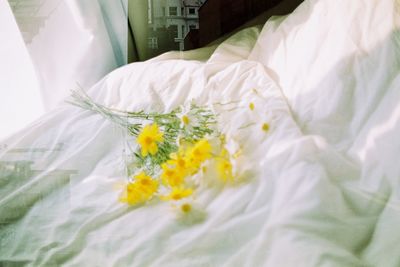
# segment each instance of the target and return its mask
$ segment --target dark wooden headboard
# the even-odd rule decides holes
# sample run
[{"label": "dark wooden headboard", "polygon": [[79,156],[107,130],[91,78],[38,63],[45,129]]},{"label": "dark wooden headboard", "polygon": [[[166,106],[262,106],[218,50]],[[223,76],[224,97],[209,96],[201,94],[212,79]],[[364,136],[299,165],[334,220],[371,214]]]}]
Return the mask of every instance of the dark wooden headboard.
[{"label": "dark wooden headboard", "polygon": [[185,37],[185,50],[188,50],[204,46],[222,36],[236,29],[242,25],[263,13],[266,21],[268,17],[275,15],[284,15],[293,11],[303,0],[207,0],[199,10],[199,30],[193,30]]}]

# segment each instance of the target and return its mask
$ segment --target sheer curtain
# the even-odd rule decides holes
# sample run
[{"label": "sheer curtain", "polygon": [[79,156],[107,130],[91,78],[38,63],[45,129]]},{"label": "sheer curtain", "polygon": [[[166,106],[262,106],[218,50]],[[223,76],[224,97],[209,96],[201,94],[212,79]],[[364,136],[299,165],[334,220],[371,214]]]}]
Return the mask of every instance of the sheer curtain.
[{"label": "sheer curtain", "polygon": [[68,95],[70,90],[79,86],[86,88],[90,87],[105,75],[114,69],[127,63],[127,0],[115,0],[111,1],[101,0],[61,0],[54,10],[45,9],[45,4],[55,0],[43,0],[40,8],[43,8],[43,12],[50,12],[38,15],[47,17],[43,27],[27,46],[29,52],[35,65],[41,86],[44,106],[47,111],[54,107]]},{"label": "sheer curtain", "polygon": [[0,0],[0,139],[5,137],[18,130],[25,125],[31,122],[43,114],[44,110],[41,97],[39,83],[37,79],[35,71],[22,37],[15,20],[11,9],[6,0]]},{"label": "sheer curtain", "polygon": [[[85,88],[90,87],[111,71],[130,62],[147,59],[148,9],[148,0],[6,0],[0,0],[0,80],[1,84],[0,97],[0,139],[24,127],[44,113],[52,109],[69,95],[70,90],[79,86]],[[174,53],[175,58],[185,57],[183,53]],[[172,56],[171,52],[166,58]]]},{"label": "sheer curtain", "polygon": [[69,95],[70,90],[78,86],[89,88],[109,72],[120,66],[127,64],[128,52],[128,0],[30,0],[0,0],[0,80],[1,84],[0,99],[0,117],[1,127],[0,138],[10,134],[23,127],[47,111],[52,109]]}]

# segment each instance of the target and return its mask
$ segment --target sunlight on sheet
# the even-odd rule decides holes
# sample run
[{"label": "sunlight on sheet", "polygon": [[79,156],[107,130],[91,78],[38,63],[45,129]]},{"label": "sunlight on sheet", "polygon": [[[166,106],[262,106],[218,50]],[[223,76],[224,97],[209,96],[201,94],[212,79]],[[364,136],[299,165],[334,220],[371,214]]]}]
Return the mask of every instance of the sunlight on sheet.
[{"label": "sunlight on sheet", "polygon": [[358,154],[361,160],[365,160],[367,156],[368,151],[374,148],[376,144],[377,140],[390,130],[394,128],[395,128],[395,126],[399,124],[400,112],[400,105],[398,105],[388,120],[384,123],[373,128],[367,138],[366,143],[363,147]]}]

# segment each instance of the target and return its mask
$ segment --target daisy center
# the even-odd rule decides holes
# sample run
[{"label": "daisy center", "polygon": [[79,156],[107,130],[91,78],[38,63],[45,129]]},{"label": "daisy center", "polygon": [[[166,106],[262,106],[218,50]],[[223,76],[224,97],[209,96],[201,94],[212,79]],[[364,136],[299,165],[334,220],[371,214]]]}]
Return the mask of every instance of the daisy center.
[{"label": "daisy center", "polygon": [[185,161],[181,159],[180,158],[177,162],[179,167],[184,168],[185,166]]},{"label": "daisy center", "polygon": [[141,182],[142,185],[149,185],[150,184],[150,180],[148,179],[142,179]]},{"label": "daisy center", "polygon": [[266,123],[265,122],[262,126],[262,130],[266,132],[269,130],[269,125]]},{"label": "daisy center", "polygon": [[181,209],[184,213],[188,213],[190,212],[192,208],[191,205],[186,203],[187,204],[183,204],[181,207]]},{"label": "daisy center", "polygon": [[171,170],[167,170],[165,174],[170,177],[173,176],[175,172]]},{"label": "daisy center", "polygon": [[182,115],[182,120],[185,125],[188,125],[190,121],[188,117],[189,116],[184,115],[183,117]]},{"label": "daisy center", "polygon": [[144,139],[144,143],[148,145],[151,145],[149,144],[153,143],[153,138],[149,137],[145,137]]},{"label": "daisy center", "polygon": [[194,149],[193,153],[196,157],[197,156],[201,155],[201,151],[200,150],[196,148],[197,149]]}]

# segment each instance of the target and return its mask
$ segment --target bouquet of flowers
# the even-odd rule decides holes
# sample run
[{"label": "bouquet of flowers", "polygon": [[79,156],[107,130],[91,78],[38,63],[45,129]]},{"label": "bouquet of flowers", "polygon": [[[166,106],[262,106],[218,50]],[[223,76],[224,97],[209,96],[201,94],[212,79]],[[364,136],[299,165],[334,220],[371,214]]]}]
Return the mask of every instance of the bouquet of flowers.
[{"label": "bouquet of flowers", "polygon": [[69,102],[82,108],[96,112],[124,128],[133,139],[134,145],[130,152],[131,160],[127,165],[128,182],[124,185],[119,200],[130,205],[144,205],[154,200],[169,201],[177,208],[182,215],[196,213],[197,220],[204,217],[204,212],[196,209],[193,200],[196,189],[203,185],[215,185],[233,182],[234,178],[232,160],[239,152],[232,154],[226,148],[226,137],[216,129],[217,116],[210,107],[196,105],[194,102],[179,107],[167,113],[147,113],[143,111],[124,111],[106,107],[93,101],[83,90],[72,91],[72,98]]}]

